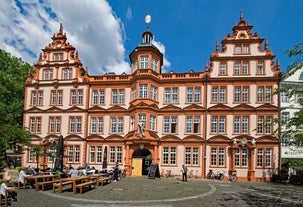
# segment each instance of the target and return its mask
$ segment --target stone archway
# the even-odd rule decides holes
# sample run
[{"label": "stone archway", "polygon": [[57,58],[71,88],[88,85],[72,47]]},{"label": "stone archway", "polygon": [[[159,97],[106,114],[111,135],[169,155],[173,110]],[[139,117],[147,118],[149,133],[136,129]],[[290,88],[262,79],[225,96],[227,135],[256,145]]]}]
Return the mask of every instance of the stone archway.
[{"label": "stone archway", "polygon": [[149,168],[151,163],[152,163],[152,155],[150,151],[144,148],[143,149],[139,149],[135,150],[132,156],[132,175],[138,176],[143,175],[148,175]]}]

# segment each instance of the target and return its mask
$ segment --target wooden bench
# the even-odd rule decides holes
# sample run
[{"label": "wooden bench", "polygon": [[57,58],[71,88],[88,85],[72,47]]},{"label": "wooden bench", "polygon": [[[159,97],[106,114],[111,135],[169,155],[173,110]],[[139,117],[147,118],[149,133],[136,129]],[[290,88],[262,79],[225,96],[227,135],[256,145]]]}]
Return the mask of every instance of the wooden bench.
[{"label": "wooden bench", "polygon": [[58,192],[61,193],[62,193],[63,187],[63,186],[71,184],[73,184],[73,181],[66,180],[64,179],[60,179],[59,182],[53,184],[53,192],[56,192],[56,188],[58,188]]},{"label": "wooden bench", "polygon": [[44,191],[45,187],[48,185],[53,185],[60,182],[60,180],[50,180],[52,181],[47,181],[39,182],[35,184],[35,189],[37,192],[40,188],[41,185],[41,190]]},{"label": "wooden bench", "polygon": [[81,194],[83,194],[83,188],[87,186],[87,188],[88,186],[90,190],[92,185],[94,189],[96,186],[96,182],[94,181],[88,181],[86,182],[85,182],[78,184],[75,186],[76,190],[79,188]]},{"label": "wooden bench", "polygon": [[105,184],[111,183],[112,178],[110,177],[105,177],[103,178],[99,178],[97,182],[98,182],[97,185],[102,185],[103,186]]}]

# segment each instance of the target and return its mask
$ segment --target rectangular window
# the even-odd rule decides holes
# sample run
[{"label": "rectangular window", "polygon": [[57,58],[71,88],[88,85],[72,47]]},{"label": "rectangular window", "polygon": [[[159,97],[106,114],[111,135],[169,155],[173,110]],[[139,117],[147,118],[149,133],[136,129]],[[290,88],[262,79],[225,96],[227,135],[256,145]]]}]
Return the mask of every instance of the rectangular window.
[{"label": "rectangular window", "polygon": [[140,68],[143,69],[147,69],[148,67],[148,56],[141,56],[140,59]]},{"label": "rectangular window", "polygon": [[164,119],[164,132],[165,134],[170,133],[176,134],[177,132],[177,117],[171,116],[173,117],[165,116]]},{"label": "rectangular window", "polygon": [[211,150],[211,166],[215,166],[220,167],[225,166],[225,148],[221,147],[212,147]]},{"label": "rectangular window", "polygon": [[248,69],[249,65],[248,67],[248,63],[249,62],[245,61],[242,63],[242,74],[247,75],[248,73]]},{"label": "rectangular window", "polygon": [[44,68],[43,73],[44,80],[53,80],[53,69],[45,69]]},{"label": "rectangular window", "polygon": [[257,153],[257,166],[259,167],[263,167],[264,161],[264,155],[263,148],[259,148],[257,151],[258,155]]},{"label": "rectangular window", "polygon": [[69,117],[69,132],[72,133],[81,133],[82,129],[82,118],[79,116],[73,116]]},{"label": "rectangular window", "polygon": [[195,166],[193,165],[198,165],[199,161],[198,162],[199,158],[199,148],[197,147],[186,147],[185,150],[185,165],[190,165]]},{"label": "rectangular window", "polygon": [[41,106],[43,103],[43,93],[44,92],[40,91],[34,90],[36,91],[32,91],[31,94],[31,105],[34,106]]},{"label": "rectangular window", "polygon": [[187,116],[186,121],[186,132],[187,134],[194,133],[199,133],[200,131],[200,117],[198,116],[193,116],[195,117],[189,116]]},{"label": "rectangular window", "polygon": [[221,88],[220,86],[220,101],[221,103],[225,103],[226,101],[226,87],[222,86]]},{"label": "rectangular window", "polygon": [[226,117],[224,116],[212,116],[211,131],[211,133],[217,134],[216,133],[220,134],[224,134],[225,133]]},{"label": "rectangular window", "polygon": [[156,129],[156,116],[152,115],[150,115],[150,130],[155,131]]},{"label": "rectangular window", "polygon": [[242,134],[248,133],[248,120],[249,122],[248,116],[235,116],[234,121],[234,132],[235,134],[244,133]]},{"label": "rectangular window", "polygon": [[148,93],[148,88],[147,84],[140,84],[139,89],[139,98],[147,98],[148,96],[147,97]]},{"label": "rectangular window", "polygon": [[71,92],[71,104],[74,105],[78,104],[81,105],[83,104],[83,90],[81,89],[72,89]]},{"label": "rectangular window", "polygon": [[73,72],[72,74],[73,70],[70,68],[66,69],[68,68],[64,68],[63,71],[63,75],[62,79],[67,80],[71,80],[73,77]]},{"label": "rectangular window", "polygon": [[216,103],[220,102],[221,103],[225,103],[226,101],[226,86],[222,86],[218,87],[219,86],[214,86],[212,89],[212,103]]},{"label": "rectangular window", "polygon": [[41,117],[30,117],[30,124],[29,128],[31,133],[41,133]]},{"label": "rectangular window", "polygon": [[192,101],[193,103],[193,88],[191,87],[189,88],[187,88],[187,102],[191,103]]},{"label": "rectangular window", "polygon": [[150,92],[151,96],[150,98],[153,100],[157,101],[157,87],[153,86],[151,86],[151,94]]},{"label": "rectangular window", "polygon": [[63,91],[61,90],[51,90],[51,105],[62,105],[62,103]]},{"label": "rectangular window", "polygon": [[234,74],[239,75],[240,73],[241,66],[241,62],[238,61],[235,63]]},{"label": "rectangular window", "polygon": [[257,167],[262,167],[271,168],[272,166],[272,162],[273,152],[272,148],[258,148],[257,153],[258,153],[257,156]]},{"label": "rectangular window", "polygon": [[257,75],[258,74],[264,74],[264,61],[258,61]]},{"label": "rectangular window", "polygon": [[175,165],[176,163],[176,156],[177,150],[176,152],[176,147],[163,147],[162,160],[162,164],[165,165]]},{"label": "rectangular window", "polygon": [[68,146],[67,147],[68,163],[79,163],[80,161],[80,146],[78,145],[70,145]]},{"label": "rectangular window", "polygon": [[269,103],[272,101],[272,87],[270,86],[266,86],[265,97],[265,101]]},{"label": "rectangular window", "polygon": [[49,133],[60,133],[61,131],[61,117],[49,117]]},{"label": "rectangular window", "polygon": [[244,102],[248,102],[249,88],[248,86],[235,86],[234,91],[234,102],[239,103]]},{"label": "rectangular window", "polygon": [[111,146],[109,147],[110,149],[110,162],[111,164],[122,163],[122,147],[120,146]]},{"label": "rectangular window", "polygon": [[178,103],[178,88],[172,88],[172,103]]},{"label": "rectangular window", "polygon": [[169,88],[165,88],[165,95],[164,93],[165,99],[165,103],[170,103],[170,101],[171,91],[170,93],[171,89]]},{"label": "rectangular window", "polygon": [[290,117],[290,112],[282,112],[282,117],[281,115],[282,119],[281,117],[282,125],[284,125],[288,124]]},{"label": "rectangular window", "polygon": [[91,133],[103,133],[103,117],[91,117]]},{"label": "rectangular window", "polygon": [[262,86],[258,86],[257,98],[257,102],[263,102],[264,96],[264,87]]},{"label": "rectangular window", "polygon": [[153,71],[157,71],[158,65],[158,60],[156,59],[152,59],[152,69]]},{"label": "rectangular window", "polygon": [[89,148],[90,152],[89,150],[90,157],[89,163],[90,161],[90,163],[94,163],[95,161],[95,146],[92,146]]},{"label": "rectangular window", "polygon": [[289,103],[289,98],[287,92],[283,91],[281,93],[281,102],[284,103]]},{"label": "rectangular window", "polygon": [[272,134],[273,130],[273,117],[271,116],[258,116],[257,131],[258,134],[264,134],[265,131],[265,134]]},{"label": "rectangular window", "polygon": [[124,89],[112,89],[112,104],[124,104],[125,98]]},{"label": "rectangular window", "polygon": [[226,62],[221,62],[220,65],[220,73],[218,74],[222,75],[226,75],[227,73],[226,74],[227,69],[226,66]]}]

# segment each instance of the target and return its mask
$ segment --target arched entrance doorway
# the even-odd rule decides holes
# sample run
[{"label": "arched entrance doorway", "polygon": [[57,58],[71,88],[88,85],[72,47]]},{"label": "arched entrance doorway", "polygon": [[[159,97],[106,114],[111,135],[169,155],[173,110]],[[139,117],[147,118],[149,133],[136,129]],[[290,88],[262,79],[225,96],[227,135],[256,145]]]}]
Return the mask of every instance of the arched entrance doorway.
[{"label": "arched entrance doorway", "polygon": [[133,153],[132,158],[132,175],[134,176],[138,176],[147,175],[149,170],[150,165],[152,161],[152,156],[150,151],[146,149],[138,149]]}]

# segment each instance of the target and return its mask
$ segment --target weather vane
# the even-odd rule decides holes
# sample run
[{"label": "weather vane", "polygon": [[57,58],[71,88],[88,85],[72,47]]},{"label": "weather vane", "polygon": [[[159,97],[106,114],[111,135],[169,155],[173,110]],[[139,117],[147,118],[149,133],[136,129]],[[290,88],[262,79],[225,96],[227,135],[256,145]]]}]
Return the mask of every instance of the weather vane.
[{"label": "weather vane", "polygon": [[151,23],[151,16],[149,14],[145,16],[146,29],[149,29],[150,21]]}]

